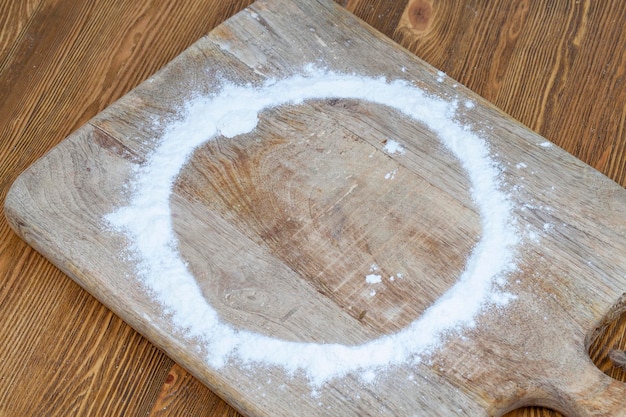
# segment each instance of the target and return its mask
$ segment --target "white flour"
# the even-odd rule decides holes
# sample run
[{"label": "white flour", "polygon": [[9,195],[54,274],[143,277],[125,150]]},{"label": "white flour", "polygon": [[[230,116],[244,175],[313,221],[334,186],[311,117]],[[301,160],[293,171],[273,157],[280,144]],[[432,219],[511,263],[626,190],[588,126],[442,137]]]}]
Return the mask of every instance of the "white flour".
[{"label": "white flour", "polygon": [[[392,365],[413,363],[442,346],[444,336],[450,332],[473,326],[477,316],[485,306],[496,304],[507,298],[495,282],[504,282],[505,275],[514,268],[514,252],[517,236],[510,214],[511,204],[499,187],[497,165],[490,159],[487,146],[481,138],[455,120],[456,103],[430,96],[406,81],[337,73],[310,68],[303,73],[280,80],[269,81],[258,87],[225,84],[215,96],[190,99],[181,119],[169,124],[154,151],[133,180],[134,191],[130,204],[106,216],[105,220],[117,230],[123,232],[131,243],[128,249],[138,260],[137,275],[151,291],[175,325],[191,340],[199,340],[207,353],[207,363],[216,368],[224,366],[230,358],[244,365],[281,366],[289,375],[302,370],[314,385],[351,373],[370,379],[373,373]],[[234,327],[221,321],[215,309],[208,304],[195,280],[177,251],[177,241],[173,230],[169,202],[173,184],[183,166],[198,146],[221,135],[232,137],[255,130],[259,111],[281,105],[298,105],[306,100],[340,98],[369,101],[396,109],[435,132],[449,151],[456,156],[472,182],[471,195],[481,217],[482,237],[468,257],[465,268],[455,284],[417,319],[401,331],[355,346],[295,342],[278,339]],[[402,158],[405,146],[394,140],[387,140],[385,150]]]},{"label": "white flour", "polygon": [[383,148],[384,151],[390,154],[394,154],[396,153],[400,154],[404,154],[405,152],[404,146],[396,141],[391,139],[388,139]]},{"label": "white flour", "polygon": [[381,283],[382,281],[382,276],[378,274],[369,274],[365,276],[366,283],[370,284],[374,284]]}]

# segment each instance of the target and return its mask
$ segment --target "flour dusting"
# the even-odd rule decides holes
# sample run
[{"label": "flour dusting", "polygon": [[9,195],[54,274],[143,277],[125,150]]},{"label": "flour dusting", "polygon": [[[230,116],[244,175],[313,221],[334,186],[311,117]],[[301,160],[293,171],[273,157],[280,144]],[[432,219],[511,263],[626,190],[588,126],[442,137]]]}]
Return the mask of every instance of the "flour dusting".
[{"label": "flour dusting", "polygon": [[386,153],[391,154],[403,154],[405,153],[405,149],[403,145],[396,141],[391,139],[388,139],[385,144],[383,148]]},{"label": "flour dusting", "polygon": [[[503,304],[511,298],[498,286],[515,267],[515,248],[519,240],[511,216],[511,203],[498,182],[500,168],[491,158],[485,141],[468,127],[455,120],[456,104],[427,94],[406,80],[393,80],[307,68],[303,73],[253,86],[224,83],[215,95],[190,99],[181,118],[168,124],[154,151],[132,180],[133,193],[129,204],[105,216],[106,223],[125,235],[129,243],[128,250],[137,261],[137,275],[164,309],[175,327],[184,332],[185,337],[200,343],[210,367],[219,368],[231,361],[247,366],[278,366],[291,376],[302,371],[313,386],[353,373],[366,382],[390,366],[416,363],[443,346],[447,334],[473,326],[477,317],[486,306]],[[442,143],[459,161],[471,183],[471,196],[480,215],[481,235],[456,283],[418,318],[402,330],[355,346],[288,341],[237,328],[222,321],[213,307],[208,304],[193,276],[177,251],[177,241],[173,230],[169,201],[173,185],[179,172],[198,146],[219,136],[231,137],[253,131],[257,125],[259,112],[281,105],[301,105],[305,100],[342,98],[366,101],[393,108],[437,134]],[[382,150],[388,154],[403,154],[404,145],[388,139]],[[372,270],[366,282],[378,283],[380,274]]]}]

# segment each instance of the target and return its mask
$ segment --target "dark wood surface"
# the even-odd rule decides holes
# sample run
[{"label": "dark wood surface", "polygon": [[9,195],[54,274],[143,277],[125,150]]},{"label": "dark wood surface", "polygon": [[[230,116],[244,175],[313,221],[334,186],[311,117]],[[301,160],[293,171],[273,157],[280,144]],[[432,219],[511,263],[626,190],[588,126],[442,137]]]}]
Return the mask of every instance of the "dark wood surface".
[{"label": "dark wood surface", "polygon": [[[626,91],[624,87],[626,38],[626,6],[624,2],[559,1],[551,2],[509,1],[489,2],[350,0],[338,2],[366,22],[503,109],[510,115],[621,184],[626,186]],[[243,1],[192,0],[184,3],[154,0],[134,1],[69,2],[60,0],[0,1],[0,195],[2,200],[14,179],[36,159],[108,105],[155,72],[202,35],[251,2]],[[238,414],[24,243],[8,227],[4,217],[0,220],[0,416],[29,415],[81,415],[220,416]],[[590,349],[592,358],[603,370],[624,382],[626,375],[607,358],[609,350],[626,348],[626,316],[614,319]],[[531,408],[511,413],[517,415],[555,415],[545,409]]]}]

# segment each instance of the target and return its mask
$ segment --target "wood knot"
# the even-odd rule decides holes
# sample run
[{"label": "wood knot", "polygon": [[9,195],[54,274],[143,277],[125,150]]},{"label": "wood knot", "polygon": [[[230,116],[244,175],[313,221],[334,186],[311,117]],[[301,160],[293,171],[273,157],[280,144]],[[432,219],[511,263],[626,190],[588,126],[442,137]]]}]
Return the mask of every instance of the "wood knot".
[{"label": "wood knot", "polygon": [[619,367],[625,370],[626,370],[626,351],[618,350],[611,350],[608,355],[614,366]]},{"label": "wood knot", "polygon": [[433,10],[430,1],[426,0],[414,0],[408,7],[407,12],[410,24],[416,30],[421,32],[425,31],[429,28],[431,20],[433,14]]}]

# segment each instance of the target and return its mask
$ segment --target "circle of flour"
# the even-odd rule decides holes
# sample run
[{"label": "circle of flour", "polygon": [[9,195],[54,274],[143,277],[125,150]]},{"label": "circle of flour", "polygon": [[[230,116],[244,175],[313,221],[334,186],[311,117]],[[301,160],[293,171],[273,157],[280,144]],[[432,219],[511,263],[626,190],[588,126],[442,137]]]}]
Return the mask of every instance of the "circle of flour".
[{"label": "circle of flour", "polygon": [[[137,274],[186,338],[198,342],[207,354],[207,363],[216,368],[224,366],[230,358],[246,365],[254,364],[282,367],[288,374],[303,371],[313,385],[350,373],[356,373],[365,378],[384,367],[417,361],[442,346],[449,332],[473,326],[480,311],[487,305],[507,301],[507,295],[498,290],[498,283],[505,282],[504,276],[514,268],[513,249],[518,240],[511,220],[509,199],[499,189],[497,165],[490,159],[487,146],[481,138],[455,120],[456,103],[433,97],[406,81],[337,73],[308,68],[304,73],[280,80],[269,81],[258,87],[225,84],[215,96],[191,98],[181,119],[169,124],[155,149],[133,179],[134,191],[129,205],[107,215],[105,220],[116,229],[124,233],[130,242],[128,248],[137,259]],[[472,184],[471,195],[480,215],[482,235],[467,259],[465,268],[454,285],[418,318],[401,331],[355,346],[288,341],[233,327],[221,321],[216,311],[203,296],[201,290],[177,250],[177,241],[173,231],[169,201],[174,182],[179,172],[198,146],[221,135],[231,137],[250,132],[256,127],[259,111],[285,104],[297,105],[307,100],[333,98],[364,100],[390,107],[433,130],[448,150],[459,159]]]}]

